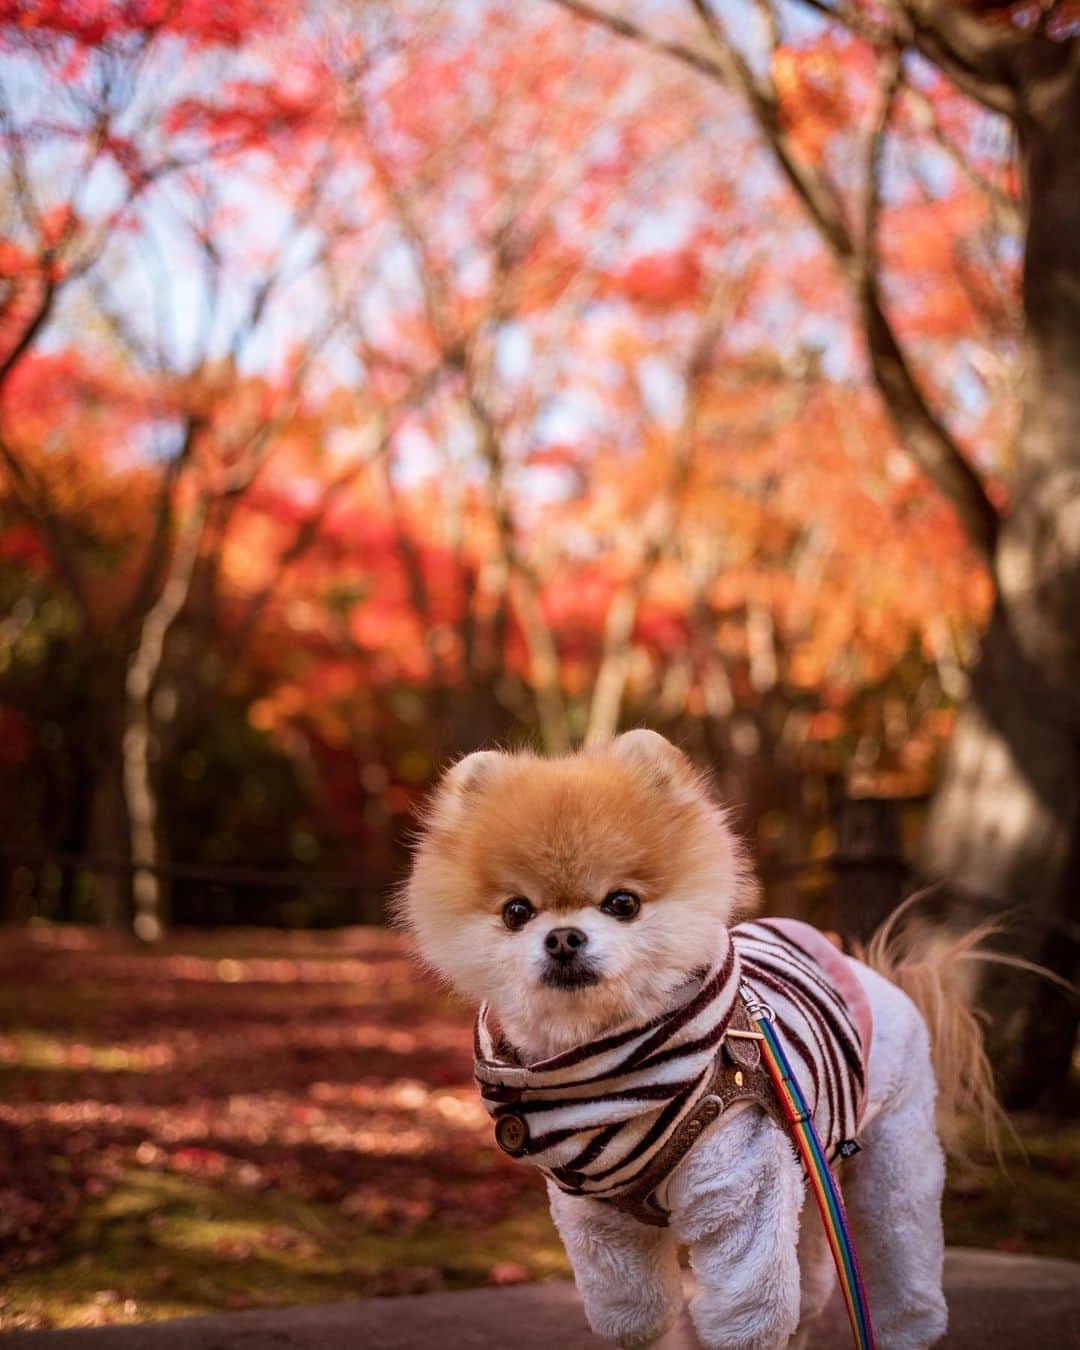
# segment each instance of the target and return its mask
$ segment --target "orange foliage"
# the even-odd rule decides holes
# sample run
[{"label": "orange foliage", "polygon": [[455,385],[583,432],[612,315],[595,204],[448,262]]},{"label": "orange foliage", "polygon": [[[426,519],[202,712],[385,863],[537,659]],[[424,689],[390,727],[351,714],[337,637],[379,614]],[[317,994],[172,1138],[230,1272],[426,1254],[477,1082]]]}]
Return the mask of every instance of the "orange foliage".
[{"label": "orange foliage", "polygon": [[[123,206],[77,213],[77,194],[42,185],[46,209],[0,242],[0,339],[15,351],[51,286],[85,307],[48,315],[49,346],[34,337],[1,393],[5,434],[85,565],[95,627],[104,632],[135,590],[184,426],[195,427],[171,503],[173,532],[203,501],[208,521],[188,620],[227,656],[228,677],[258,730],[317,757],[352,822],[356,772],[394,697],[406,728],[418,699],[487,682],[519,717],[536,671],[524,609],[510,600],[509,574],[533,586],[556,652],[559,689],[579,712],[596,680],[612,598],[637,585],[626,715],[653,716],[663,688],[682,688],[676,714],[703,715],[708,660],[721,661],[738,711],[753,714],[776,688],[803,714],[807,741],[849,748],[861,700],[875,700],[913,649],[930,670],[986,613],[988,585],[948,507],[909,467],[866,384],[847,299],[834,271],[808,250],[802,217],[760,166],[756,148],[701,87],[657,68],[644,77],[627,51],[547,10],[500,6],[384,9],[387,53],[269,5],[52,3],[0,5],[0,52],[33,53],[47,89],[64,76],[87,98],[89,63],[128,37],[183,43],[186,77],[160,95],[149,130],[113,126],[92,151],[129,186]],[[977,398],[935,358],[941,346],[1008,340],[999,314],[956,273],[957,253],[982,248],[993,221],[982,196],[935,161],[939,190],[897,171],[882,208],[885,285],[916,364],[964,436],[1000,418],[995,390]],[[837,36],[776,50],[771,69],[785,126],[800,154],[817,163],[836,155],[873,94],[873,63],[858,42]],[[216,330],[197,353],[139,351],[122,327],[145,319],[141,254],[166,220],[183,241],[162,273],[194,278],[171,312],[180,330],[226,285],[217,327],[243,330],[231,348]],[[39,575],[54,548],[9,471],[3,481],[0,561]],[[383,786],[406,805],[425,769],[405,762]],[[66,144],[82,133],[39,115],[32,132]],[[296,271],[304,280],[256,306],[260,283]],[[103,279],[110,305],[81,290],[75,264]],[[88,260],[78,250],[103,226],[113,251]],[[934,87],[946,130],[964,134],[953,104]],[[915,160],[939,153],[911,126]],[[924,735],[941,735],[928,705]],[[664,680],[682,661],[685,686]]]}]

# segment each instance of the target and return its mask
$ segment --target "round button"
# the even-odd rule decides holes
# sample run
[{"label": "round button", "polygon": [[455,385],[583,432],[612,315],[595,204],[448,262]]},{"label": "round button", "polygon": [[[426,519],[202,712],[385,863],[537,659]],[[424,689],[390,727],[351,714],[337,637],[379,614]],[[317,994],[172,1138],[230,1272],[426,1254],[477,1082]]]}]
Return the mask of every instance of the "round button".
[{"label": "round button", "polygon": [[499,1117],[495,1125],[495,1138],[498,1145],[503,1151],[512,1156],[518,1156],[524,1152],[529,1138],[529,1131],[526,1123],[519,1115],[508,1113]]},{"label": "round button", "polygon": [[707,1120],[715,1119],[719,1112],[719,1102],[714,1098],[709,1098],[703,1104],[701,1114]]}]

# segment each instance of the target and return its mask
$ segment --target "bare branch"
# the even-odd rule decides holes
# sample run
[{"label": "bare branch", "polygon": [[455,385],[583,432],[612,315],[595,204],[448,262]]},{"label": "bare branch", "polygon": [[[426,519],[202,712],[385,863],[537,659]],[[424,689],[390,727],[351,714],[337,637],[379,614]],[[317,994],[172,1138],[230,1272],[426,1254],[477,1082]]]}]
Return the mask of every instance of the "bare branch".
[{"label": "bare branch", "polygon": [[238,355],[243,341],[257,329],[274,294],[286,280],[286,265],[290,247],[301,235],[314,218],[323,200],[323,191],[334,164],[333,147],[328,145],[316,165],[301,199],[274,250],[279,265],[268,269],[262,281],[254,290],[247,311],[238,320],[228,349]]},{"label": "bare branch", "polygon": [[188,414],[180,447],[166,465],[156,494],[151,537],[144,554],[138,577],[120,622],[123,627],[145,614],[158,590],[166,562],[174,514],[176,491],[183,471],[191,459],[200,433],[204,425],[203,419],[194,414]]},{"label": "bare branch", "polygon": [[740,299],[723,282],[712,289],[684,365],[685,403],[668,459],[668,479],[659,502],[655,522],[645,537],[635,575],[615,595],[606,611],[601,660],[591,698],[584,744],[601,744],[615,735],[631,664],[633,632],[644,596],[658,567],[669,552],[677,536],[683,498],[692,470],[703,386],[713,364],[713,352],[718,337]]},{"label": "bare branch", "polygon": [[994,111],[1013,117],[1017,111],[1016,94],[1009,77],[1006,53],[1016,44],[1013,37],[1001,42],[1003,25],[984,24],[951,0],[894,0],[888,5],[893,22],[885,26],[875,23],[851,3],[828,4],[828,0],[797,0],[801,5],[840,25],[878,47],[913,47],[944,72],[964,93]]},{"label": "bare branch", "polygon": [[843,265],[854,256],[856,246],[847,228],[842,205],[837,191],[822,169],[812,165],[798,155],[781,123],[779,104],[774,89],[760,83],[742,55],[729,39],[717,15],[704,0],[689,0],[690,6],[697,14],[716,55],[717,64],[727,72],[726,82],[741,93],[771,149],[783,174],[805,206],[836,259]]},{"label": "bare branch", "polygon": [[903,101],[909,105],[916,120],[948,157],[959,173],[988,198],[992,209],[1004,227],[1020,234],[1024,227],[1023,212],[1019,202],[1002,187],[975,169],[961,148],[947,136],[940,123],[932,100],[909,81],[903,83]]},{"label": "bare branch", "polygon": [[44,282],[42,293],[32,315],[15,342],[0,361],[0,391],[47,321],[52,312],[58,288],[54,280],[49,276]]},{"label": "bare branch", "polygon": [[[931,409],[910,368],[886,314],[876,267],[868,265],[866,226],[876,227],[879,193],[878,168],[892,97],[888,98],[885,120],[870,130],[869,162],[876,166],[864,205],[864,238],[856,240],[849,229],[838,191],[822,170],[799,156],[782,124],[775,92],[761,84],[728,37],[717,15],[704,0],[689,0],[711,46],[716,79],[741,93],[777,163],[855,291],[861,311],[872,372],[902,443],[922,470],[952,502],[977,548],[988,558],[992,553],[1000,519],[980,480],[938,415]],[[638,35],[611,21],[612,16],[590,7],[586,17],[638,42]],[[553,0],[566,7],[567,0]]]},{"label": "bare branch", "polygon": [[880,60],[879,69],[883,91],[876,115],[866,138],[866,161],[863,188],[862,232],[860,254],[860,265],[863,272],[877,276],[879,267],[878,256],[878,228],[881,200],[881,186],[884,150],[897,95],[903,79],[903,69],[899,51],[891,50]]},{"label": "bare branch", "polygon": [[451,356],[461,347],[462,335],[454,332],[447,316],[450,308],[446,302],[445,289],[439,270],[434,263],[428,241],[406,193],[401,190],[388,163],[375,142],[362,101],[357,99],[353,107],[354,119],[363,141],[366,154],[380,186],[415,257],[428,322],[444,356]]},{"label": "bare branch", "polygon": [[874,23],[866,14],[851,4],[845,3],[830,4],[825,0],[798,0],[806,7],[833,21],[837,22],[850,31],[874,44],[883,46],[890,45],[895,41],[895,33],[890,29]]},{"label": "bare branch", "polygon": [[[507,580],[506,589],[522,631],[529,655],[530,683],[544,745],[549,753],[564,753],[569,747],[568,717],[561,687],[557,645],[541,604],[539,582],[528,560],[520,552],[505,479],[505,464],[499,420],[483,392],[483,377],[477,363],[475,338],[483,321],[464,333],[449,319],[454,307],[447,300],[446,285],[412,202],[395,178],[391,168],[376,145],[362,106],[358,104],[354,115],[370,161],[385,196],[411,248],[418,268],[425,312],[444,364],[459,371],[464,389],[465,407],[476,437],[477,449],[489,475],[491,508]],[[497,288],[486,320],[505,313],[509,298]],[[507,255],[495,258],[497,278],[505,288]]]},{"label": "bare branch", "polygon": [[722,82],[726,77],[724,70],[710,56],[687,44],[659,38],[641,25],[593,5],[584,0],[551,0],[555,4],[589,22],[605,28],[621,37],[631,40],[647,50],[674,58],[684,64]]},{"label": "bare branch", "polygon": [[[232,630],[228,643],[230,654],[241,651],[256,628],[275,590],[286,573],[309,552],[318,540],[322,529],[334,507],[346,491],[354,485],[372,462],[384,463],[404,412],[422,402],[441,377],[442,369],[436,369],[421,377],[389,413],[381,414],[374,445],[353,464],[344,469],[324,487],[318,501],[298,527],[292,541],[279,557],[270,578],[250,599]],[[385,479],[392,491],[392,478],[386,472]]]},{"label": "bare branch", "polygon": [[754,0],[754,6],[760,16],[767,38],[770,52],[775,53],[781,44],[781,37],[779,17],[771,0]]},{"label": "bare branch", "polygon": [[987,560],[993,556],[1000,520],[977,474],[937,414],[932,411],[916,381],[888,319],[880,289],[877,236],[880,202],[882,160],[891,114],[902,75],[898,52],[887,58],[884,94],[867,140],[867,165],[864,189],[863,226],[856,285],[872,370],[888,411],[903,444],[921,469],[951,500],[971,540]]},{"label": "bare branch", "polygon": [[1016,117],[1021,110],[1015,63],[1016,55],[1040,39],[1031,33],[1017,29],[1007,22],[985,21],[965,5],[946,0],[894,0],[899,23],[908,23],[903,38],[943,71],[961,90],[987,107],[1008,117]]},{"label": "bare branch", "polygon": [[3,85],[0,81],[0,129],[4,134],[9,146],[9,160],[16,197],[25,222],[37,234],[40,229],[40,212],[30,182],[23,135],[15,123]]}]

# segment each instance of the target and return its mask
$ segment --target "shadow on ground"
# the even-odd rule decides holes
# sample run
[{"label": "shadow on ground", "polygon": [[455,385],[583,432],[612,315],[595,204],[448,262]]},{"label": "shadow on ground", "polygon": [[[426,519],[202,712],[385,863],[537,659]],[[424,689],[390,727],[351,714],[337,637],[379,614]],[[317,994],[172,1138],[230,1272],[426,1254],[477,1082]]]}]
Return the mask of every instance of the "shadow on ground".
[{"label": "shadow on ground", "polygon": [[[0,973],[0,1331],[126,1323],[243,1309],[515,1284],[566,1274],[566,1261],[549,1220],[540,1178],[491,1147],[490,1124],[472,1089],[470,1017],[419,980],[398,935],[375,929],[291,934],[263,930],[180,933],[153,951],[137,950],[120,934],[48,928],[5,933]],[[1023,1121],[1029,1160],[1014,1157],[1004,1178],[984,1168],[953,1179],[946,1213],[951,1242],[1034,1254],[1070,1255],[1080,1247],[1079,1126]]]}]

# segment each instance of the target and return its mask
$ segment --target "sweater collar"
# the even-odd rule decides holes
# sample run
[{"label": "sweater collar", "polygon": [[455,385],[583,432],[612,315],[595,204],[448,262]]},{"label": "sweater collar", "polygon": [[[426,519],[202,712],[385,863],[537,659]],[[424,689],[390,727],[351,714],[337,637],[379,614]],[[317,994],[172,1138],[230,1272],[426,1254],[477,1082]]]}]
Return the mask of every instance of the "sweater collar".
[{"label": "sweater collar", "polygon": [[625,1146],[632,1144],[635,1159],[642,1155],[637,1145],[647,1139],[650,1153],[693,1106],[705,1086],[737,998],[740,973],[739,960],[729,934],[724,929],[722,949],[691,995],[650,1021],[607,1034],[547,1058],[528,1063],[505,1038],[489,1006],[482,1006],[475,1027],[475,1077],[489,1113],[495,1118],[497,1139],[507,1152],[528,1158],[557,1180],[568,1167],[577,1176],[601,1178],[610,1175]]}]

